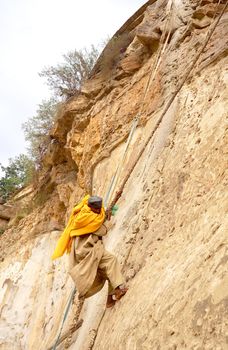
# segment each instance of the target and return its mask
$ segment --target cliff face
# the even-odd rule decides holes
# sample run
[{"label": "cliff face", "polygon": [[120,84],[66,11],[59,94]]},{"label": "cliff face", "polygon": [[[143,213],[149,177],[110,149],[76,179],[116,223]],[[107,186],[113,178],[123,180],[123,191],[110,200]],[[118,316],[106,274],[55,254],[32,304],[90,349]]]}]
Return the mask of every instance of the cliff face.
[{"label": "cliff face", "polygon": [[[227,251],[227,114],[228,100],[227,47],[228,13],[224,13],[205,49],[157,129],[156,124],[185,74],[205,41],[206,35],[224,6],[225,1],[218,2],[207,0],[199,2],[186,0],[182,1],[149,1],[122,27],[108,44],[97,63],[89,80],[84,84],[81,95],[68,101],[61,110],[52,133],[52,141],[44,160],[44,169],[37,192],[32,195],[34,204],[17,226],[13,225],[1,237],[0,314],[0,349],[47,349],[54,344],[68,297],[73,287],[73,283],[67,273],[67,255],[53,263],[50,258],[56,242],[72,207],[86,191],[105,196],[114,173],[122,158],[126,141],[135,116],[139,114],[138,126],[133,136],[119,179],[119,184],[130,168],[148,136],[155,130],[154,135],[128,180],[122,196],[118,203],[119,209],[110,223],[109,235],[105,240],[105,246],[119,257],[129,288],[126,296],[111,309],[105,311],[106,290],[85,301],[83,306],[76,297],[63,330],[69,336],[60,344],[59,349],[69,348],[73,350],[92,349],[227,349],[228,304]],[[68,330],[78,322],[80,327],[74,332]],[[147,91],[145,90],[150,76],[150,81]]]}]

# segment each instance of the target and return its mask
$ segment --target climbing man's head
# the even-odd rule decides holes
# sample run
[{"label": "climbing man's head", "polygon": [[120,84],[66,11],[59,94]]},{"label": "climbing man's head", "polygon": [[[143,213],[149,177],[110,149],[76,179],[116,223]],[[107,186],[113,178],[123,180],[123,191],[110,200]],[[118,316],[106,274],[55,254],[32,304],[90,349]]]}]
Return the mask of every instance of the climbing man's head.
[{"label": "climbing man's head", "polygon": [[90,196],[90,198],[88,200],[88,205],[92,210],[93,211],[96,213],[100,213],[102,206],[102,198],[97,196]]}]

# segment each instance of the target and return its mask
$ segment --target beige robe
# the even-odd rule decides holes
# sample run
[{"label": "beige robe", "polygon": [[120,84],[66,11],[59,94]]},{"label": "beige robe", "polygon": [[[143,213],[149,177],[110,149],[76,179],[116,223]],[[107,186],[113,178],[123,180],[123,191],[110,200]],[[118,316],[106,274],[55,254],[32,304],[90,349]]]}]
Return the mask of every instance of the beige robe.
[{"label": "beige robe", "polygon": [[70,257],[70,266],[69,273],[75,283],[78,292],[80,297],[89,297],[101,290],[104,285],[106,280],[108,280],[109,286],[109,294],[113,293],[115,288],[124,283],[124,279],[120,270],[120,266],[115,256],[105,250],[103,245],[102,236],[107,235],[107,227],[103,224],[100,229],[93,233],[77,237],[75,237],[72,246]]}]

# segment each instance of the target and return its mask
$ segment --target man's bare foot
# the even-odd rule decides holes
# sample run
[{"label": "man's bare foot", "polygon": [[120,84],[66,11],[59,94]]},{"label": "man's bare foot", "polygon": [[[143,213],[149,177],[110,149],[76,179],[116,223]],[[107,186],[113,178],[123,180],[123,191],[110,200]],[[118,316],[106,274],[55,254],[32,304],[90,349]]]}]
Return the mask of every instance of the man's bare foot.
[{"label": "man's bare foot", "polygon": [[118,300],[119,300],[125,295],[128,290],[128,288],[124,287],[126,288],[122,288],[118,287],[115,289],[115,293],[114,296],[115,294],[115,299]]}]

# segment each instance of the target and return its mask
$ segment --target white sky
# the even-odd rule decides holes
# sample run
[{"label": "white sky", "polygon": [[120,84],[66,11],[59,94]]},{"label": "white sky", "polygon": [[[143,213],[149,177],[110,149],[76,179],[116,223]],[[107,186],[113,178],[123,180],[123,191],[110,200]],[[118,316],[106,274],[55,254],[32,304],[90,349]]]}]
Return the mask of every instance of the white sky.
[{"label": "white sky", "polygon": [[75,0],[0,0],[0,45],[1,49],[0,60],[0,163],[7,165],[7,160],[27,151],[21,124],[35,114],[38,104],[44,99],[49,97],[50,93],[43,78],[39,78],[38,74],[44,66],[55,65],[62,62],[62,55],[73,49],[80,49],[93,44],[97,45],[108,36],[112,36],[133,13],[144,4],[146,0],[84,0],[79,1]]}]

